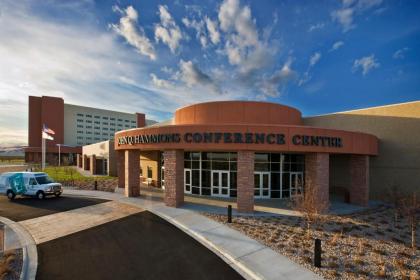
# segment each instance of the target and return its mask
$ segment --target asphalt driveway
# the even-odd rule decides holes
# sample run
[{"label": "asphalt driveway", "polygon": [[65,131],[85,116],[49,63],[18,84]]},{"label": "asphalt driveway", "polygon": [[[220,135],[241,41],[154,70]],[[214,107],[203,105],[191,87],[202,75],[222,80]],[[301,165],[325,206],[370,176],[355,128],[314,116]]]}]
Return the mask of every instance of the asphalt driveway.
[{"label": "asphalt driveway", "polygon": [[34,218],[70,210],[93,205],[105,202],[108,200],[84,197],[66,196],[64,195],[58,198],[54,197],[49,197],[43,200],[39,200],[31,197],[17,197],[15,200],[11,201],[4,195],[0,195],[0,216],[8,218],[14,221],[21,221]]},{"label": "asphalt driveway", "polygon": [[86,279],[178,279],[182,280],[195,279],[205,280],[216,279],[243,279],[239,274],[217,256],[195,240],[174,226],[150,212],[145,211],[108,223],[37,245],[39,262],[37,278],[41,280],[50,279],[77,279],[81,280]]}]

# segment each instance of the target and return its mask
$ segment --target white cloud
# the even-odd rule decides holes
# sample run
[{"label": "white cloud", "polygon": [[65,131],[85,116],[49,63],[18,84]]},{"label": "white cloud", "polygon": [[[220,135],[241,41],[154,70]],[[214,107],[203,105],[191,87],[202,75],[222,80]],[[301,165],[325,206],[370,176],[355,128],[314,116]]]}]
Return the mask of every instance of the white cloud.
[{"label": "white cloud", "polygon": [[410,49],[406,47],[403,48],[398,50],[394,52],[393,57],[395,59],[404,59],[405,57],[405,53]]},{"label": "white cloud", "polygon": [[180,70],[177,74],[180,80],[181,80],[189,87],[198,86],[202,86],[206,87],[210,89],[214,92],[221,93],[220,89],[216,82],[209,76],[201,71],[196,65],[191,62],[193,61],[187,61],[181,60],[179,64]]},{"label": "white cloud", "polygon": [[316,23],[318,24],[311,25],[308,30],[308,32],[310,32],[321,29],[325,27],[325,24],[323,23]]},{"label": "white cloud", "polygon": [[217,21],[213,21],[207,17],[205,19],[207,29],[212,43],[216,45],[217,44],[220,42],[220,34],[217,27]]},{"label": "white cloud", "polygon": [[167,6],[159,5],[159,13],[161,22],[155,26],[155,39],[157,42],[161,41],[169,47],[173,54],[179,46],[180,41],[183,39],[183,35],[179,27],[175,22],[169,12]]},{"label": "white cloud", "polygon": [[369,73],[372,69],[378,68],[381,66],[380,65],[375,58],[374,54],[372,54],[372,55],[360,58],[355,60],[353,66],[353,71],[358,71],[356,70],[361,69],[364,76]]},{"label": "white cloud", "polygon": [[152,83],[159,88],[171,88],[172,86],[172,84],[168,81],[163,79],[159,79],[154,73],[151,73],[150,76],[152,79]]},{"label": "white cloud", "polygon": [[344,44],[344,42],[342,41],[338,41],[334,43],[329,51],[330,52],[337,50],[343,46]]},{"label": "white cloud", "polygon": [[184,17],[182,20],[183,23],[186,27],[194,29],[196,32],[196,37],[199,41],[203,48],[207,47],[208,42],[207,39],[205,32],[205,22],[202,20],[199,21],[195,20],[188,20],[190,19]]},{"label": "white cloud", "polygon": [[281,69],[278,70],[271,76],[262,80],[260,86],[261,90],[265,96],[276,97],[280,95],[285,89],[288,83],[296,79],[297,75],[295,71],[291,69],[292,60],[288,59]]},{"label": "white cloud", "polygon": [[311,67],[315,65],[321,58],[321,53],[319,52],[315,52],[310,58],[310,65]]},{"label": "white cloud", "polygon": [[368,10],[374,7],[380,6],[383,0],[343,0],[342,7],[338,9],[331,12],[331,16],[333,20],[341,24],[343,32],[347,32],[352,29],[353,29],[357,26],[354,22],[354,17],[362,14]]},{"label": "white cloud", "polygon": [[147,56],[154,61],[156,58],[156,54],[153,46],[149,40],[145,35],[144,30],[140,27],[136,27],[138,20],[138,14],[136,10],[132,6],[128,6],[126,9],[122,10],[117,6],[114,6],[114,11],[118,11],[123,15],[120,19],[119,24],[110,24],[111,28],[120,35],[125,38],[128,43],[137,49],[140,54]]}]

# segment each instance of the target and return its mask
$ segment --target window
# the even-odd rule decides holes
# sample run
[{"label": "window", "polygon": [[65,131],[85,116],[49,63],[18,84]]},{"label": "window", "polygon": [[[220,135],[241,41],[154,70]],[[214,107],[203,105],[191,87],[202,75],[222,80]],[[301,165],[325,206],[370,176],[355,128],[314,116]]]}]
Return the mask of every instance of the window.
[{"label": "window", "polygon": [[77,122],[84,122],[84,120],[82,119],[77,119]]},{"label": "window", "polygon": [[103,134],[101,135],[108,136],[108,133],[101,133]]},{"label": "window", "polygon": [[147,178],[152,178],[153,172],[152,173],[152,168],[149,166],[147,166]]},{"label": "window", "polygon": [[95,119],[100,119],[100,116],[94,116]]},{"label": "window", "polygon": [[117,124],[113,123],[110,123],[110,126],[115,126]]},{"label": "window", "polygon": [[77,139],[83,139],[83,137],[82,136],[78,136]]},{"label": "window", "polygon": [[100,135],[100,132],[95,132],[94,134],[96,135]]},{"label": "window", "polygon": [[102,125],[108,125],[108,122],[103,122]]},{"label": "window", "polygon": [[94,129],[96,129],[100,130],[100,127],[95,126]]},{"label": "window", "polygon": [[83,131],[76,131],[78,132],[76,133],[83,134]]},{"label": "window", "polygon": [[102,130],[108,130],[108,128],[104,127],[103,126]]},{"label": "window", "polygon": [[92,118],[92,115],[86,115],[87,118]]},{"label": "window", "polygon": [[122,124],[118,124],[118,127],[123,127],[123,125]]},{"label": "window", "polygon": [[115,118],[110,118],[111,121],[115,121]]},{"label": "window", "polygon": [[101,119],[108,120],[108,117],[101,117],[103,118]]},{"label": "window", "polygon": [[95,137],[94,140],[100,140],[100,138]]},{"label": "window", "polygon": [[96,124],[100,124],[100,121],[95,121],[94,123]]},{"label": "window", "polygon": [[92,134],[92,132],[90,131],[86,131],[86,134]]},{"label": "window", "polygon": [[136,124],[136,121],[131,121],[132,124]]},{"label": "window", "polygon": [[131,128],[136,128],[136,126],[131,126]]},{"label": "window", "polygon": [[119,119],[117,120],[122,122],[124,120],[121,119]]},{"label": "window", "polygon": [[86,123],[92,123],[92,121],[90,120],[86,120]]},{"label": "window", "polygon": [[125,120],[125,122],[129,122],[129,120]]},{"label": "window", "polygon": [[130,128],[130,126],[129,125],[125,125],[126,128]]},{"label": "window", "polygon": [[79,113],[77,113],[77,116],[81,117],[85,116],[83,114]]},{"label": "window", "polygon": [[92,129],[92,126],[86,126],[86,129]]},{"label": "window", "polygon": [[77,128],[83,128],[85,126],[81,125],[77,125]]}]

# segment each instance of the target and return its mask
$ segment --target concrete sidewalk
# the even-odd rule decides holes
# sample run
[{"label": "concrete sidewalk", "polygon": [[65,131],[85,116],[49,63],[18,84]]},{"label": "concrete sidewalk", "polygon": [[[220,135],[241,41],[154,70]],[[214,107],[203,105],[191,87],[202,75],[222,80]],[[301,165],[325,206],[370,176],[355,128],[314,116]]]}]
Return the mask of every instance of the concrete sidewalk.
[{"label": "concrete sidewalk", "polygon": [[96,191],[74,190],[65,189],[65,193],[81,196],[86,196],[114,200],[130,204],[147,210],[168,221],[182,230],[186,233],[191,236],[215,253],[247,279],[283,279],[287,280],[312,279],[323,279],[311,271],[295,263],[286,257],[276,252],[264,245],[225,225],[216,222],[201,215],[194,211],[184,208],[173,208],[165,206],[162,202],[150,199],[144,196],[137,198],[126,198],[121,194]]}]

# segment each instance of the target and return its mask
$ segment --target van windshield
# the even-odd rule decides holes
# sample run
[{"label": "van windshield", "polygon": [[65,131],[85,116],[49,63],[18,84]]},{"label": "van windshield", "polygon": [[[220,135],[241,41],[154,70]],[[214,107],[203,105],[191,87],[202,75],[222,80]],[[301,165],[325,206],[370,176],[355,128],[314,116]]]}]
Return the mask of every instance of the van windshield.
[{"label": "van windshield", "polygon": [[54,181],[47,175],[42,175],[40,176],[35,176],[36,180],[38,183],[39,184],[45,184],[54,183]]}]

